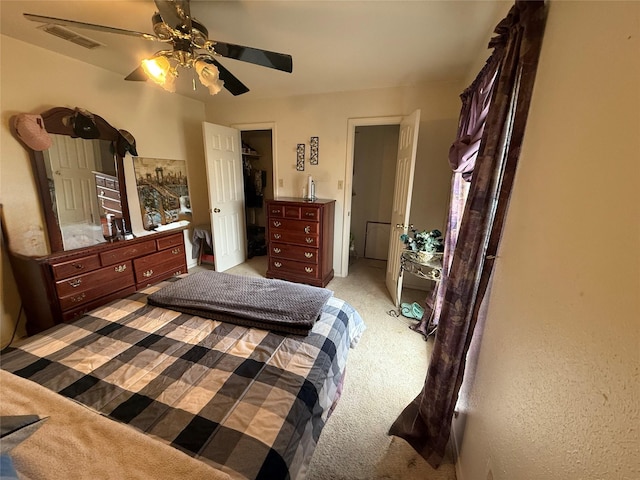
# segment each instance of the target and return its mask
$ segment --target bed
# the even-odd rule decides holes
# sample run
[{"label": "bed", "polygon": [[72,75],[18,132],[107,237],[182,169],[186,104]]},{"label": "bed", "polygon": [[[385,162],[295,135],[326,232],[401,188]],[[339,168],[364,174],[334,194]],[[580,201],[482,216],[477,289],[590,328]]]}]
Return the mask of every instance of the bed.
[{"label": "bed", "polygon": [[[94,419],[137,436],[138,440],[128,447],[126,435],[115,435],[125,443],[118,448],[130,452],[169,448],[170,455],[185,457],[185,469],[196,458],[198,467],[216,472],[202,478],[273,479],[304,478],[312,454],[324,425],[339,398],[349,349],[357,344],[365,328],[359,314],[347,303],[332,296],[323,304],[320,316],[306,335],[289,334],[216,320],[149,304],[148,297],[174,287],[182,279],[174,278],[97,309],[71,324],[64,324],[32,337],[2,355],[2,415],[29,414],[48,416],[48,411],[38,411],[38,402],[6,402],[4,399],[53,397],[66,408],[79,408]],[[41,437],[39,442],[60,442],[61,423],[71,430],[74,423],[56,413],[32,437]],[[153,469],[150,478],[164,478],[160,464],[141,454],[136,469],[143,463]],[[119,464],[117,473],[132,478],[144,478],[144,474],[123,472],[127,465]],[[175,462],[169,462],[167,478],[177,478]],[[24,468],[38,468],[30,458],[17,462]],[[48,440],[47,430],[60,429]],[[152,445],[140,447],[140,437]],[[53,402],[44,401],[39,404],[51,407]]]}]

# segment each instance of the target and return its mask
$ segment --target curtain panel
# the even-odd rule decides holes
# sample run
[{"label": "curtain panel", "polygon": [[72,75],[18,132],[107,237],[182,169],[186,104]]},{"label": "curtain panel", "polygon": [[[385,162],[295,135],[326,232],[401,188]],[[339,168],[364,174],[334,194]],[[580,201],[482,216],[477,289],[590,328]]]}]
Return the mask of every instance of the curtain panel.
[{"label": "curtain panel", "polygon": [[443,461],[450,434],[453,414],[464,375],[466,357],[492,272],[526,124],[546,18],[546,8],[543,1],[529,1],[517,0],[506,18],[495,29],[496,35],[489,46],[501,52],[494,91],[472,176],[470,188],[446,285],[431,359],[422,391],[404,410],[390,428],[389,434],[403,438],[435,468]]},{"label": "curtain panel", "polygon": [[437,328],[446,289],[446,281],[448,277],[469,190],[470,183],[485,126],[498,68],[505,46],[499,43],[483,68],[472,83],[460,96],[462,104],[456,139],[450,148],[449,155],[449,162],[453,171],[448,215],[445,232],[441,279],[425,302],[425,310],[421,321],[409,327],[427,337]]}]

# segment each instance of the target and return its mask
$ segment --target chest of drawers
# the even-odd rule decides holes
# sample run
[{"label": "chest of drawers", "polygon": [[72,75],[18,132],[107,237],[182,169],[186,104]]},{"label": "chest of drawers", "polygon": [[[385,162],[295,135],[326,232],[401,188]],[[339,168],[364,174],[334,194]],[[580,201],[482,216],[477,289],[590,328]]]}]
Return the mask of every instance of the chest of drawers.
[{"label": "chest of drawers", "polygon": [[325,287],[334,276],[333,263],[333,255],[335,200],[326,200],[318,199],[312,202],[294,198],[282,198],[267,201],[267,220],[268,262],[267,277]]},{"label": "chest of drawers", "polygon": [[27,318],[27,334],[32,335],[62,322],[71,322],[83,314],[99,306],[128,295],[139,289],[173,276],[187,272],[183,231],[160,233],[136,239],[105,244],[42,257],[31,257],[12,254],[11,261]]}]

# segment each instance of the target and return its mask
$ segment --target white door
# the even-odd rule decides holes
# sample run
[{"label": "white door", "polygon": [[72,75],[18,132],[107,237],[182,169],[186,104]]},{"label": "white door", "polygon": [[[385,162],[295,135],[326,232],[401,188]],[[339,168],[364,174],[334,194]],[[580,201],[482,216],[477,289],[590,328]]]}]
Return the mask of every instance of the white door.
[{"label": "white door", "polygon": [[45,152],[49,157],[57,201],[56,206],[60,225],[69,226],[75,224],[99,224],[98,207],[96,193],[94,172],[96,165],[94,147],[94,142],[66,136],[58,136],[50,149]]},{"label": "white door", "polygon": [[244,214],[244,185],[243,180],[240,135],[239,130],[223,126],[203,122],[204,143],[209,196],[214,257],[214,263],[216,271],[224,271],[245,261],[246,256]]},{"label": "white door", "polygon": [[408,231],[408,226],[414,175],[420,117],[420,110],[417,110],[402,120],[400,126],[394,195],[392,207],[389,247],[386,276],[386,284],[395,306],[399,306],[402,287],[402,278],[400,274],[400,256],[404,245],[399,236]]}]

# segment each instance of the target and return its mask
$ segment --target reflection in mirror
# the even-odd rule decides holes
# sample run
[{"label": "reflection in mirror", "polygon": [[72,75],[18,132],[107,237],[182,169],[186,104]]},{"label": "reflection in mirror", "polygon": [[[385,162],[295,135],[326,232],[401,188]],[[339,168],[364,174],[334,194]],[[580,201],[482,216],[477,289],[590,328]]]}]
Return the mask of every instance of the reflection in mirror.
[{"label": "reflection in mirror", "polygon": [[103,232],[102,224],[106,222],[108,214],[115,218],[122,218],[122,211],[115,159],[112,143],[106,140],[74,138],[64,135],[51,134],[52,146],[43,152],[45,169],[53,207],[61,233],[64,250],[86,247],[105,242],[116,234],[113,230]]}]

